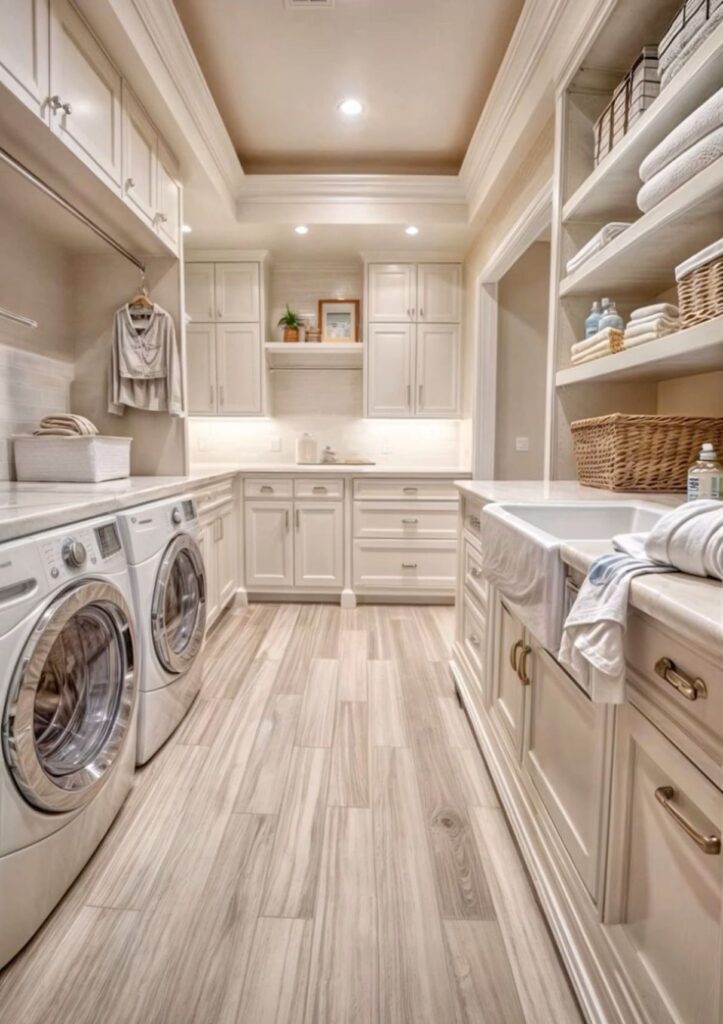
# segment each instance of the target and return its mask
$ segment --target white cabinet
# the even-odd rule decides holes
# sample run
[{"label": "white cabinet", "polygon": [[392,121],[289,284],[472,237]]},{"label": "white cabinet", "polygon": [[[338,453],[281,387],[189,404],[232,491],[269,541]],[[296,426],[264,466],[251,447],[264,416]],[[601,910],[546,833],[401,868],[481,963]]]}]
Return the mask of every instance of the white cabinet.
[{"label": "white cabinet", "polygon": [[294,543],[295,585],[324,588],[341,588],[343,584],[344,554],[344,519],[342,503],[335,501],[296,501],[295,506],[295,536]]},{"label": "white cabinet", "polygon": [[48,29],[48,0],[2,0],[0,7],[0,81],[28,107],[40,116],[45,117],[45,105],[48,98],[49,64]]},{"label": "white cabinet", "polygon": [[414,361],[413,354],[413,326],[409,324],[370,324],[367,342],[368,384],[368,415],[379,417],[407,417],[413,415],[413,401],[412,386]]},{"label": "white cabinet", "polygon": [[220,611],[220,599],[218,583],[218,568],[215,547],[215,538],[216,526],[214,521],[209,521],[202,525],[199,534],[198,541],[204,562],[206,597],[206,620],[208,629],[216,619]]},{"label": "white cabinet", "polygon": [[530,666],[529,661],[531,651],[524,629],[502,600],[498,598],[495,605],[495,644],[490,713],[502,739],[510,748],[516,759],[521,760],[524,734],[524,722]]},{"label": "white cabinet", "polygon": [[429,323],[459,323],[461,319],[462,295],[461,265],[452,263],[422,263],[417,266],[417,297],[416,301],[417,311],[416,319],[420,322]]},{"label": "white cabinet", "polygon": [[261,342],[258,324],[217,324],[215,328],[216,334],[216,358],[218,409],[219,415],[259,415],[261,411]]},{"label": "white cabinet", "polygon": [[207,322],[211,323],[215,321],[214,268],[214,263],[186,263],[185,270],[185,311],[193,322]]},{"label": "white cabinet", "polygon": [[180,199],[181,189],[178,179],[178,168],[174,157],[160,138],[158,148],[156,196],[157,195],[155,222],[156,231],[174,251],[178,252],[180,237]]},{"label": "white cabinet", "polygon": [[214,324],[203,324],[191,323],[186,326],[186,357],[188,397],[188,407],[190,415],[214,415],[217,411],[216,383],[217,379],[216,362],[215,328]]},{"label": "white cabinet", "polygon": [[416,400],[415,411],[417,416],[442,418],[458,416],[458,394],[460,370],[460,327],[455,324],[431,324],[423,323],[416,326]]},{"label": "white cabinet", "polygon": [[233,505],[228,505],[219,511],[216,521],[215,536],[217,582],[220,606],[224,607],[233,597],[237,589],[237,549],[236,518]]},{"label": "white cabinet", "polygon": [[69,0],[51,0],[50,41],[50,126],[52,131],[85,163],[115,191],[119,191],[121,183],[121,75]]},{"label": "white cabinet", "polygon": [[368,268],[368,319],[370,323],[380,322],[385,323],[408,323],[414,321],[414,308],[416,304],[416,266],[412,264],[370,264]]},{"label": "white cabinet", "polygon": [[259,267],[257,263],[216,263],[215,268],[215,281],[216,319],[221,322],[243,323],[248,322],[258,322],[260,317],[259,286]]},{"label": "white cabinet", "polygon": [[248,590],[271,587],[293,587],[294,575],[293,536],[292,529],[293,503],[289,501],[276,501],[247,500],[245,504],[245,535],[246,581]]},{"label": "white cabinet", "polygon": [[123,198],[149,225],[153,225],[157,211],[157,185],[158,136],[154,126],[127,84],[123,82],[123,132],[122,136],[123,190]]}]

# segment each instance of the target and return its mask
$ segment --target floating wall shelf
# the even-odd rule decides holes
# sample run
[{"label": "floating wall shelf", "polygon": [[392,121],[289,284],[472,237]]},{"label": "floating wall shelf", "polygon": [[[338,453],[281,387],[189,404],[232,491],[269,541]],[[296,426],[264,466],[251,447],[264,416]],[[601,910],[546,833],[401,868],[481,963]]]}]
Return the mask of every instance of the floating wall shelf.
[{"label": "floating wall shelf", "polygon": [[270,342],[265,345],[266,358],[268,366],[273,369],[361,369],[363,357],[363,345],[359,343],[286,343]]}]

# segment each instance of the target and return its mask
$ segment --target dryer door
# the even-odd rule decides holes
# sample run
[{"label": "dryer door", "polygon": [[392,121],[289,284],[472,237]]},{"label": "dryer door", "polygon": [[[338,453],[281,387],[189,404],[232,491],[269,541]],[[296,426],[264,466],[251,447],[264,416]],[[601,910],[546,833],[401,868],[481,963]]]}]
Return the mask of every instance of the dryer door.
[{"label": "dryer door", "polygon": [[201,551],[194,539],[186,534],[180,534],[171,541],[163,556],[156,581],[152,605],[152,632],[155,649],[161,664],[170,672],[179,674],[188,670],[201,650],[205,633],[206,615],[206,595],[204,566]]},{"label": "dryer door", "polygon": [[65,591],[44,609],[23,651],[12,678],[3,715],[2,738],[5,758],[17,785],[29,803],[47,812],[66,812],[87,804],[103,785],[130,732],[136,689],[136,663],[131,612],[120,590],[108,582],[88,580]]}]

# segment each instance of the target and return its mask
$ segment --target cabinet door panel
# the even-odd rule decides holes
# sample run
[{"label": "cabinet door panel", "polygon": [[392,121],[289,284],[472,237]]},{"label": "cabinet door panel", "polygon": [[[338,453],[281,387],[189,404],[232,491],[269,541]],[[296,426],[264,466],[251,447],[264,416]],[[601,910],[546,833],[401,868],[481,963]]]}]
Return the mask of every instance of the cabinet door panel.
[{"label": "cabinet door panel", "polygon": [[417,272],[418,292],[418,321],[428,323],[459,323],[461,318],[461,268],[458,264],[436,263],[418,264]]},{"label": "cabinet door panel", "polygon": [[216,318],[220,321],[241,323],[246,322],[258,322],[260,317],[259,284],[259,272],[257,263],[217,263],[216,268]]},{"label": "cabinet door panel", "polygon": [[297,502],[295,506],[295,582],[297,586],[308,586],[341,588],[343,584],[343,505],[338,502]]},{"label": "cabinet door panel", "polygon": [[214,282],[214,265],[210,263],[187,263],[185,267],[185,305],[186,313],[192,321],[211,322],[215,320]]},{"label": "cabinet door panel", "polygon": [[413,411],[412,386],[413,358],[413,328],[408,324],[391,325],[371,324],[369,328],[368,347],[368,415],[382,417],[410,417]]},{"label": "cabinet door panel", "polygon": [[217,521],[216,544],[218,583],[220,604],[223,608],[234,595],[237,589],[237,545],[236,522],[234,508],[232,507],[218,515]]},{"label": "cabinet door panel", "polygon": [[370,264],[368,270],[368,321],[373,322],[383,322],[390,323],[401,322],[408,323],[414,320],[416,303],[416,268],[414,264]]},{"label": "cabinet door panel", "polygon": [[116,191],[120,190],[121,178],[121,76],[81,17],[67,0],[52,0],[50,43],[50,93],[69,106],[67,111],[60,107],[51,114],[51,128],[75,154]]},{"label": "cabinet door panel", "polygon": [[209,324],[188,324],[186,328],[186,347],[188,402],[189,413],[199,415],[215,414],[217,410],[216,369],[216,351],[214,326]]},{"label": "cabinet door panel", "polygon": [[205,571],[206,595],[207,627],[211,625],[218,615],[220,610],[220,602],[217,559],[216,554],[215,534],[216,522],[213,520],[204,524],[199,533],[199,545],[203,558]]},{"label": "cabinet door panel", "polygon": [[261,359],[259,326],[255,324],[216,325],[218,389],[218,410],[220,415],[258,415],[261,411]]},{"label": "cabinet door panel", "polygon": [[491,707],[491,714],[504,740],[508,743],[519,760],[522,750],[525,704],[527,688],[521,681],[512,663],[513,650],[518,653],[524,642],[524,629],[498,597],[496,608],[496,645]]},{"label": "cabinet door panel", "polygon": [[246,583],[248,588],[276,586],[291,587],[294,581],[292,519],[293,509],[292,502],[271,501],[245,502],[245,529]]},{"label": "cabinet door panel", "polygon": [[178,169],[175,159],[159,138],[157,168],[156,205],[156,226],[159,234],[174,252],[178,252],[180,237],[180,187],[178,181]]},{"label": "cabinet door panel", "polygon": [[155,128],[126,83],[123,83],[123,197],[148,224],[153,224],[156,214],[157,192],[157,161],[158,139]]},{"label": "cabinet door panel", "polygon": [[458,416],[459,359],[460,349],[460,330],[458,325],[437,325],[422,323],[416,327],[416,412],[418,416],[443,418]]},{"label": "cabinet door panel", "polygon": [[27,106],[45,119],[44,106],[48,98],[48,0],[4,0],[0,6],[0,81],[5,85]]}]

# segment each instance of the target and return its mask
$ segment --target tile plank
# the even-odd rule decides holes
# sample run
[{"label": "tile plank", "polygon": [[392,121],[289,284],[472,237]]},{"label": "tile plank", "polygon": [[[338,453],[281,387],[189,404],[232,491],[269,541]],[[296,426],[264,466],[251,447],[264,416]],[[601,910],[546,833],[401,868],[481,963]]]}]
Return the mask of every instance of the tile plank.
[{"label": "tile plank", "polygon": [[283,796],[301,704],[301,697],[288,694],[277,694],[270,697],[256,734],[254,743],[234,810],[240,812],[259,814],[277,814]]},{"label": "tile plank", "polygon": [[368,662],[368,637],[367,630],[342,630],[340,638],[340,661],[338,699],[344,701],[366,701],[368,697],[368,684],[367,680]]},{"label": "tile plank", "polygon": [[309,675],[303,699],[296,735],[296,745],[307,747],[330,747],[333,741],[339,661],[334,659],[313,659],[310,664]]},{"label": "tile plank", "polygon": [[332,756],[328,803],[331,806],[369,807],[369,745],[368,706],[367,702],[348,702],[344,701],[337,704],[337,716]]},{"label": "tile plank", "polygon": [[393,661],[374,661],[369,663],[370,736],[372,746],[404,747],[408,746],[408,740],[401,686],[397,666]]},{"label": "tile plank", "polygon": [[303,1016],[307,986],[313,922],[304,920],[260,918],[258,922],[241,1002],[236,1021],[243,1024],[300,1024]]},{"label": "tile plank", "polygon": [[482,1020],[487,1024],[527,1024],[498,924],[491,921],[444,921],[444,929],[458,1009],[457,1019],[465,1024],[476,1024]]}]

